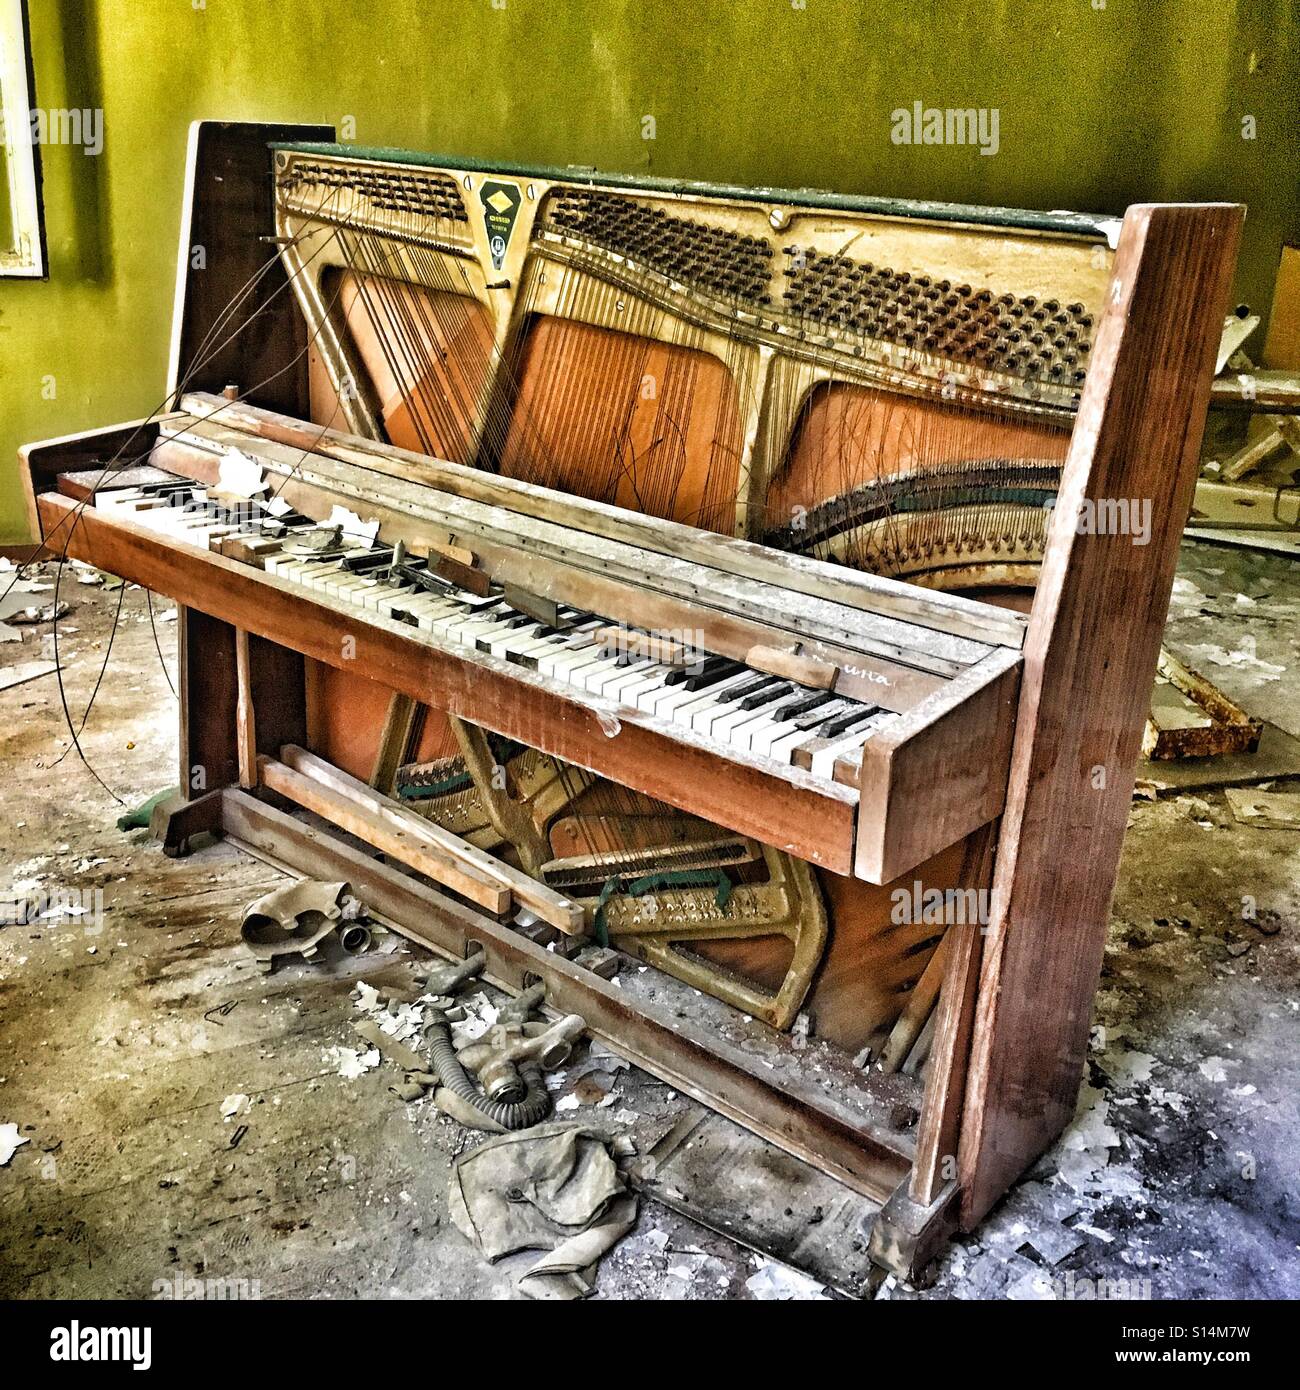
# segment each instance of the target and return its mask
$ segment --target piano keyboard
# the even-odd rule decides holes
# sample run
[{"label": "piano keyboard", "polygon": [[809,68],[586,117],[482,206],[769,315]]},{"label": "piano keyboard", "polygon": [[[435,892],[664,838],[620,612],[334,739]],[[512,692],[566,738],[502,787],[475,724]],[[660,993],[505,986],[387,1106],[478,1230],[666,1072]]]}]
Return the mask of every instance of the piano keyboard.
[{"label": "piano keyboard", "polygon": [[282,579],[415,629],[429,640],[494,657],[533,671],[574,692],[597,697],[687,730],[721,747],[802,770],[818,780],[834,781],[837,761],[854,761],[873,732],[900,717],[879,707],[755,670],[738,661],[700,651],[683,665],[609,647],[610,618],[560,604],[554,627],[510,606],[499,592],[476,596],[431,573],[423,560],[403,557],[391,547],[338,538],[329,527],[288,509],[275,516],[260,503],[243,504],[238,510],[209,499],[204,490],[178,477],[175,482],[96,491],[95,506],[179,542],[244,558]]}]

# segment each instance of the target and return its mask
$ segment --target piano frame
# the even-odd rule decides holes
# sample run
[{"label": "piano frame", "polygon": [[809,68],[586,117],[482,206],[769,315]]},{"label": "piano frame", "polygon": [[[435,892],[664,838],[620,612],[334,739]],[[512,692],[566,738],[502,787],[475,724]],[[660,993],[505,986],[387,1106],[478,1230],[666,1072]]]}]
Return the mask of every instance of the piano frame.
[{"label": "piano frame", "polygon": [[[961,624],[987,620],[1002,639],[866,747],[857,782],[837,800],[741,767],[720,777],[715,755],[673,747],[670,767],[653,729],[627,722],[614,739],[592,711],[574,703],[559,721],[515,683],[465,676],[449,658],[389,626],[353,624],[354,651],[340,655],[336,612],[325,599],[218,556],[187,566],[165,539],[103,516],[60,488],[59,476],[90,469],[127,442],[140,454],[171,424],[193,420],[200,397],[173,401],[177,414],[36,443],[21,450],[34,528],[49,547],[174,598],[179,604],[181,797],[155,823],[168,853],[182,853],[197,834],[216,831],[293,872],[350,881],[359,897],[411,938],[455,959],[482,949],[487,979],[512,993],[544,980],[548,1008],[583,1014],[593,1034],[648,1071],[881,1204],[870,1245],[874,1259],[906,1278],[919,1278],[953,1228],[971,1228],[1061,1131],[1074,1110],[1138,752],[1182,528],[1190,507],[1222,313],[1229,293],[1242,209],[1229,205],[1135,205],[1124,218],[1029,620],[967,600],[865,575],[840,576],[863,593]],[[772,1072],[705,1023],[635,996],[497,920],[291,815],[257,786],[257,760],[307,742],[303,657],[355,671],[418,701],[437,689],[450,709],[506,734],[534,730],[533,744],[845,874],[882,884],[964,837],[971,874],[992,872],[992,922],[951,926],[927,1081],[860,1076],[850,1099],[789,1070]],[[253,230],[272,226],[271,145],[329,140],[325,128],[201,122],[192,130],[171,385],[220,312],[265,256]],[[436,467],[434,460],[304,424],[309,414],[304,332],[278,268],[258,290],[261,331],[220,351],[189,387],[218,394],[228,381],[261,381],[241,427],[289,445],[304,430],[318,451],[378,451],[394,470]],[[1150,543],[1082,533],[1073,521],[1087,505],[1111,498],[1152,498]],[[762,564],[772,552],[713,537],[709,541]],[[806,587],[820,591],[816,562],[789,560]],[[900,1094],[920,1112],[914,1131],[896,1120]],[[494,170],[495,178],[566,178],[561,172]],[[762,190],[766,204],[817,198]],[[202,244],[210,270],[195,270],[189,248]],[[742,194],[675,184],[673,193]],[[480,166],[441,162],[472,181]],[[206,768],[206,785],[190,786],[192,767]]]}]

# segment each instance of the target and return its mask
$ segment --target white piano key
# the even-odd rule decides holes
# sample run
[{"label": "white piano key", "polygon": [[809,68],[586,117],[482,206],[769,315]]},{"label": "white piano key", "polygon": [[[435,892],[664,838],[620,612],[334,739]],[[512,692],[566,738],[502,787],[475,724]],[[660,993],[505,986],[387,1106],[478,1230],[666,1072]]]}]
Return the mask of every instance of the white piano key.
[{"label": "white piano key", "polygon": [[767,746],[765,756],[769,757],[776,761],[786,764],[790,762],[795,749],[808,741],[811,736],[810,732],[805,730],[796,730],[791,733],[776,737]]},{"label": "white piano key", "polygon": [[628,681],[619,692],[619,702],[631,709],[640,709],[640,701],[652,692],[662,688],[672,666],[662,666],[657,662],[651,662],[648,670],[634,681]]},{"label": "white piano key", "polygon": [[509,659],[532,669],[537,669],[537,663],[545,656],[558,650],[562,641],[561,634],[550,633],[543,635],[535,635],[508,652]]},{"label": "white piano key", "polygon": [[509,618],[504,618],[485,627],[477,633],[473,641],[475,648],[480,651],[490,650],[493,643],[508,640],[516,630],[511,625]]},{"label": "white piano key", "polygon": [[755,733],[781,723],[773,718],[773,714],[787,703],[800,698],[802,692],[787,694],[747,711],[742,711],[736,716],[725,716],[713,725],[712,736],[738,751],[748,751],[751,738]]},{"label": "white piano key", "polygon": [[417,590],[407,609],[416,617],[416,625],[422,631],[441,636],[447,636],[449,627],[461,624],[463,611],[456,605],[450,604],[444,599],[422,590]]},{"label": "white piano key", "polygon": [[624,690],[642,684],[655,669],[665,669],[649,659],[643,659],[627,665],[615,676],[604,683],[601,692],[606,698],[622,702]]},{"label": "white piano key", "polygon": [[365,578],[341,567],[336,576],[325,581],[324,590],[345,602],[352,603],[366,590]]},{"label": "white piano key", "polygon": [[594,642],[583,646],[569,648],[539,659],[537,668],[539,672],[565,680],[569,678],[570,673],[600,658],[603,647]]},{"label": "white piano key", "polygon": [[505,659],[509,659],[536,640],[542,629],[541,623],[534,623],[527,626],[517,626],[501,638],[492,643],[490,649],[492,655]]},{"label": "white piano key", "polygon": [[689,725],[694,730],[707,733],[713,721],[724,713],[736,710],[735,702],[723,698],[730,692],[753,678],[753,671],[745,670],[699,692],[704,698],[689,708]]},{"label": "white piano key", "polygon": [[863,727],[848,733],[819,750],[813,753],[810,770],[813,776],[833,781],[835,763],[841,758],[850,755],[867,742],[878,725],[873,719],[868,727]]},{"label": "white piano key", "polygon": [[622,671],[618,655],[607,655],[602,658],[589,664],[574,674],[575,683],[591,693],[599,693],[604,681]]}]

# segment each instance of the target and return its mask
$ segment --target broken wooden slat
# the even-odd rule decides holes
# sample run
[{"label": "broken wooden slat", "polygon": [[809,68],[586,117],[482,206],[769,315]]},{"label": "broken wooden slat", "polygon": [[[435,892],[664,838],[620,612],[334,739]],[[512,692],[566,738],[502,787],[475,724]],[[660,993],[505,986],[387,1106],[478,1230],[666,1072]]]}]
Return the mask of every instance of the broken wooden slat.
[{"label": "broken wooden slat", "polygon": [[497,880],[509,889],[515,899],[549,924],[570,935],[584,934],[583,908],[575,902],[416,813],[300,747],[286,746],[280,750],[283,764],[339,794],[353,799],[358,805],[467,865],[473,872]]},{"label": "broken wooden slat", "polygon": [[464,864],[405,827],[389,823],[360,804],[276,760],[264,756],[258,759],[258,770],[262,786],[327,819],[353,835],[433,879],[490,912],[502,915],[510,910],[513,895],[504,883]]}]

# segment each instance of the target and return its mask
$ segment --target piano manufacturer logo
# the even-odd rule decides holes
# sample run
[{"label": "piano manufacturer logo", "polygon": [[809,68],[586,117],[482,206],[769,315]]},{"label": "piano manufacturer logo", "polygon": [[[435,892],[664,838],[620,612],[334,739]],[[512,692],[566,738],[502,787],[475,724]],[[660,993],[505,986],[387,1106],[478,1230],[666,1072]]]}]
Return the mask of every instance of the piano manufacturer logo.
[{"label": "piano manufacturer logo", "polygon": [[519,188],[511,183],[489,180],[482,185],[480,193],[493,268],[498,270],[502,269],[522,198]]}]

